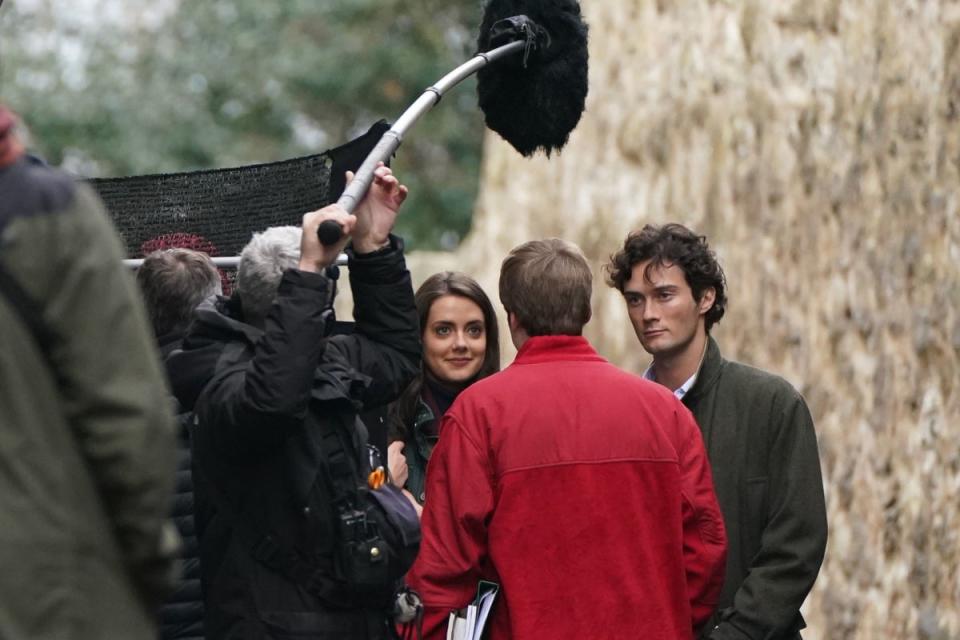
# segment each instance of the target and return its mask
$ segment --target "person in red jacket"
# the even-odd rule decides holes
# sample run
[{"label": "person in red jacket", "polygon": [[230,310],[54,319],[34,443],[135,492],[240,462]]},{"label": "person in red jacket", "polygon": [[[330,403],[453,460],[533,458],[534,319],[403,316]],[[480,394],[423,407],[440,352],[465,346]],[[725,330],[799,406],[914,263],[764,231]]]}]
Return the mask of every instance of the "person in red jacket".
[{"label": "person in red jacket", "polygon": [[581,332],[591,315],[592,274],[579,248],[564,240],[530,241],[514,249],[502,264],[499,287],[517,357],[506,370],[479,381],[461,393],[442,421],[439,440],[428,468],[421,550],[407,580],[424,600],[424,638],[444,638],[449,612],[472,602],[481,578],[502,585],[488,625],[490,640],[560,638],[690,639],[713,612],[724,577],[726,537],[700,432],[689,411],[666,389],[615,367],[599,356]]}]

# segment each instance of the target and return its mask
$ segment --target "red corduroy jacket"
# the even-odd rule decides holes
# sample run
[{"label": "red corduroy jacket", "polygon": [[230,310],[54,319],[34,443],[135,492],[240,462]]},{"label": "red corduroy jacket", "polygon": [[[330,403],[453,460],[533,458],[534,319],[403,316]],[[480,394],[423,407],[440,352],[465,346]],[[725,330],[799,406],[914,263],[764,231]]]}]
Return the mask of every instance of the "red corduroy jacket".
[{"label": "red corduroy jacket", "polygon": [[722,584],[726,547],[725,533],[700,432],[689,412],[667,389],[620,370],[601,358],[584,338],[570,336],[545,336],[528,339],[509,368],[464,390],[443,419],[440,440],[429,463],[421,551],[407,581],[425,600],[425,638],[444,639],[449,612],[471,602],[481,577],[501,584],[487,637],[492,640],[561,638],[688,639],[713,611]]}]

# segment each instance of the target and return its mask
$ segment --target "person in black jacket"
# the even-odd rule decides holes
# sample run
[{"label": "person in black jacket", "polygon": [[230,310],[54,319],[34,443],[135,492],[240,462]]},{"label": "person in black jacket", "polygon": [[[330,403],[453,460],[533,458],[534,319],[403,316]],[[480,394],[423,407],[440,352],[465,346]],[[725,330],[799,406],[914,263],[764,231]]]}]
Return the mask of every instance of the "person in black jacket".
[{"label": "person in black jacket", "polygon": [[[200,302],[222,293],[221,277],[213,262],[205,253],[183,248],[172,248],[153,252],[146,257],[136,276],[162,357],[166,357],[181,347],[193,311]],[[188,428],[193,414],[178,411],[180,430],[178,438],[176,484],[172,515],[182,540],[181,555],[182,566],[180,578],[174,591],[160,607],[161,640],[202,640],[204,636],[199,545],[195,531],[191,449]]]},{"label": "person in black jacket", "polygon": [[147,255],[137,272],[136,278],[163,358],[180,348],[194,310],[203,300],[223,293],[219,271],[206,253],[185,248],[170,248],[155,251]]},{"label": "person in black jacket", "polygon": [[[376,639],[388,637],[391,598],[381,597],[381,589],[363,590],[377,580],[376,565],[382,551],[379,545],[363,546],[376,533],[342,497],[345,476],[355,486],[366,485],[370,468],[365,429],[356,414],[365,406],[383,405],[395,397],[418,371],[421,348],[412,288],[399,239],[390,234],[407,189],[382,165],[354,217],[335,205],[304,215],[302,227],[277,227],[255,236],[242,253],[234,297],[200,304],[182,350],[168,360],[174,392],[183,406],[193,410],[194,475],[208,638],[301,638]],[[355,332],[329,337],[335,284],[331,266],[352,236],[352,246],[346,249],[354,302]],[[316,239],[321,221],[335,219],[347,233],[341,243],[327,248]]]}]

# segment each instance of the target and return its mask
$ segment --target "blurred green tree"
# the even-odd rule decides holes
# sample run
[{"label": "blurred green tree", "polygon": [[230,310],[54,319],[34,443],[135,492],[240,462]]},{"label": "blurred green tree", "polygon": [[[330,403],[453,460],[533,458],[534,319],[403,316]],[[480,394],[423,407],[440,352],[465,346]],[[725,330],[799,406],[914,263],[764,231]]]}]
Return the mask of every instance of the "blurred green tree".
[{"label": "blurred green tree", "polygon": [[[0,96],[26,117],[37,138],[36,146],[51,162],[86,176],[115,176],[221,167],[278,160],[323,151],[360,134],[379,118],[395,119],[424,89],[472,54],[481,9],[478,0],[346,0],[263,2],[255,0],[164,1],[148,3],[105,0],[95,3],[66,0],[8,2],[0,11]],[[413,248],[452,248],[469,228],[478,179],[483,126],[472,78],[454,90],[409,133],[393,165],[412,193],[398,228]]]}]

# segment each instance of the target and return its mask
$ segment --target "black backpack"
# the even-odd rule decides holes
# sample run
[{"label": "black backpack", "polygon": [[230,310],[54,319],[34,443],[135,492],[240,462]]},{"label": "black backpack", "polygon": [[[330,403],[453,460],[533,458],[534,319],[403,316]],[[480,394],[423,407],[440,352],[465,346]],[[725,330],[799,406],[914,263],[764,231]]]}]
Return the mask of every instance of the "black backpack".
[{"label": "black backpack", "polygon": [[[350,437],[329,420],[327,425],[322,431],[323,453],[323,471],[328,474],[328,486],[332,488],[334,512],[337,519],[337,552],[334,557],[333,576],[342,581],[345,589],[361,603],[373,601],[391,605],[404,576],[412,565],[419,550],[420,524],[415,508],[396,486],[387,482],[369,483],[368,478],[386,476],[383,467],[379,462],[379,451],[367,444],[367,465],[350,454]],[[351,469],[351,461],[361,463],[360,469]]]}]

